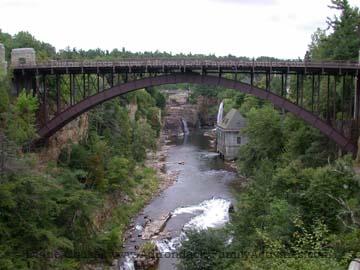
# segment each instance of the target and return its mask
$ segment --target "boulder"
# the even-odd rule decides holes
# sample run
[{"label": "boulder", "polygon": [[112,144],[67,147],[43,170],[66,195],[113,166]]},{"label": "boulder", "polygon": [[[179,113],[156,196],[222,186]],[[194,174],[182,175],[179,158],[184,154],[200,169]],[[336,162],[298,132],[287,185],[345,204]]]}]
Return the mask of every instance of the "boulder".
[{"label": "boulder", "polygon": [[151,242],[145,242],[138,250],[134,261],[135,269],[144,269],[142,270],[150,269],[154,269],[154,268],[158,263],[160,257],[160,253],[155,243]]},{"label": "boulder", "polygon": [[154,221],[147,224],[142,234],[142,239],[144,240],[148,240],[152,237],[159,234],[164,228],[167,222],[171,217],[171,213],[168,213],[168,214],[161,217],[160,218],[160,219]]}]

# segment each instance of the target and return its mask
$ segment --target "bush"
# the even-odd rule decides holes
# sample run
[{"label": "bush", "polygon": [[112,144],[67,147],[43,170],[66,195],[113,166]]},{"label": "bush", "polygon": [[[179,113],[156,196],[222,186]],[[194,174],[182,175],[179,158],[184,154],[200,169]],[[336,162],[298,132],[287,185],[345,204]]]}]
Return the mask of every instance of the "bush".
[{"label": "bush", "polygon": [[193,231],[188,231],[187,234],[188,240],[183,241],[179,251],[180,257],[179,269],[193,270],[204,269],[202,270],[213,269],[227,269],[222,267],[226,264],[222,259],[226,244],[227,239],[225,234],[221,231],[214,230],[210,229],[211,230]]}]

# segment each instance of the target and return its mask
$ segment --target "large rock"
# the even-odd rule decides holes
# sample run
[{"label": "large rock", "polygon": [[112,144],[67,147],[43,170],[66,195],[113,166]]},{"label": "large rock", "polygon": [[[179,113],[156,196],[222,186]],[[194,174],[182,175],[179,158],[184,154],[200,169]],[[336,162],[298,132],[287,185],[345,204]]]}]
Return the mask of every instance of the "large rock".
[{"label": "large rock", "polygon": [[182,118],[186,121],[187,125],[190,130],[197,128],[199,123],[203,126],[213,126],[216,120],[216,114],[213,110],[209,111],[209,108],[218,105],[218,99],[216,98],[199,96],[197,99],[196,104],[191,104],[188,102],[189,96],[189,92],[185,90],[175,90],[173,91],[165,91],[168,97],[167,99],[165,119],[164,120],[164,131],[166,135],[170,136],[179,136],[183,135],[183,127]]},{"label": "large rock", "polygon": [[137,253],[134,261],[135,269],[143,269],[141,270],[153,269],[158,263],[160,257],[160,253],[155,243],[151,242],[145,242],[139,249]]},{"label": "large rock", "polygon": [[199,121],[200,121],[202,126],[213,126],[216,122],[216,112],[210,112],[209,109],[210,108],[218,105],[219,102],[217,98],[213,97],[198,96],[197,101],[197,109],[199,117]]},{"label": "large rock", "polygon": [[167,222],[171,217],[171,213],[167,213],[169,214],[160,217],[160,219],[153,221],[147,224],[142,234],[142,239],[144,240],[148,240],[152,238],[154,236],[159,234],[164,228]]},{"label": "large rock", "polygon": [[166,110],[166,114],[164,120],[164,132],[170,136],[179,136],[183,134],[183,127],[182,118],[186,121],[189,128],[193,130],[196,126],[198,121],[198,113],[196,105],[186,104],[176,105],[172,104],[168,104]]}]

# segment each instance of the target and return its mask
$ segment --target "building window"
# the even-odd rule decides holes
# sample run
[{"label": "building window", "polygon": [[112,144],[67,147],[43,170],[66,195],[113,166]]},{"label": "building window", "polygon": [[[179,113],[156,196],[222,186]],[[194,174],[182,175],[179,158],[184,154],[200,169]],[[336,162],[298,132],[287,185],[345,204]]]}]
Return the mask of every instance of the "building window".
[{"label": "building window", "polygon": [[19,64],[26,64],[26,59],[24,58],[19,58]]},{"label": "building window", "polygon": [[237,144],[241,144],[241,137],[237,137]]}]

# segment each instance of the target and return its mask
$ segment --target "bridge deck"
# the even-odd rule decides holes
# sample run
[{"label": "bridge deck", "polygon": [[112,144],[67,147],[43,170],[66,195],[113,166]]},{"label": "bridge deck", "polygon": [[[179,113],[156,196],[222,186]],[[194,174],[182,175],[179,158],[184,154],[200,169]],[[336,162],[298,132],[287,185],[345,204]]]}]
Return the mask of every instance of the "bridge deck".
[{"label": "bridge deck", "polygon": [[95,61],[53,60],[28,64],[20,64],[11,67],[15,73],[30,74],[52,74],[81,73],[106,73],[110,72],[119,73],[134,73],[139,72],[144,73],[148,73],[152,72],[157,73],[188,71],[213,73],[256,72],[305,73],[319,73],[340,74],[344,73],[351,74],[358,74],[360,69],[360,63],[351,61],[325,61],[321,62],[301,61],[250,61],[228,60],[203,60],[181,59],[126,59],[114,61]]}]

